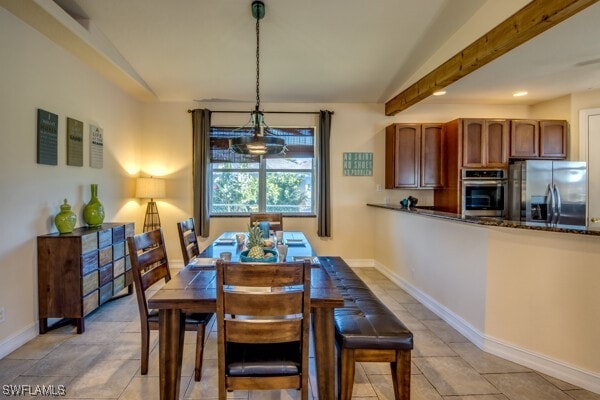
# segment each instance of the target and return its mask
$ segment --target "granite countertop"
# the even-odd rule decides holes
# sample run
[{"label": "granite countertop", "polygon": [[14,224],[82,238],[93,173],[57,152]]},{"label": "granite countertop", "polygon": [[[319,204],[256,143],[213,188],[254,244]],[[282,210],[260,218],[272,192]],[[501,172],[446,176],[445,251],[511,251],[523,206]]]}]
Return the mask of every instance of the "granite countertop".
[{"label": "granite countertop", "polygon": [[546,231],[600,236],[600,228],[595,228],[567,225],[556,225],[544,223],[516,221],[493,217],[476,217],[464,216],[457,214],[439,211],[432,208],[423,207],[409,208],[405,208],[398,204],[378,204],[368,203],[367,206],[382,208],[421,216],[432,217],[461,222],[487,226]]}]

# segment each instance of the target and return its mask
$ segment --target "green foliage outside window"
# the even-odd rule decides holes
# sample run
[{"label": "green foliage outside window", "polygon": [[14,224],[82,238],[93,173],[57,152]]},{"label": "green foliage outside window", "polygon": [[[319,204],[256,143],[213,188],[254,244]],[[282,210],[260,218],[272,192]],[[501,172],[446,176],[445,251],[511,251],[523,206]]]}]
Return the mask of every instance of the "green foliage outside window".
[{"label": "green foliage outside window", "polygon": [[256,173],[236,172],[220,172],[213,174],[213,183],[212,194],[213,212],[258,212],[258,176]]},{"label": "green foliage outside window", "polygon": [[266,180],[267,188],[266,194],[267,200],[267,207],[279,205],[302,205],[308,201],[309,197],[307,193],[301,190],[301,185],[304,180],[304,176],[297,173],[278,172],[280,173],[269,173]]},{"label": "green foliage outside window", "polygon": [[[258,174],[254,172],[213,172],[212,201],[212,211],[216,213],[242,213],[259,211],[258,199],[259,195],[259,181]],[[310,184],[306,184],[308,174],[293,172],[268,172],[266,179],[266,208],[268,212],[305,212],[306,208],[310,209]]]}]

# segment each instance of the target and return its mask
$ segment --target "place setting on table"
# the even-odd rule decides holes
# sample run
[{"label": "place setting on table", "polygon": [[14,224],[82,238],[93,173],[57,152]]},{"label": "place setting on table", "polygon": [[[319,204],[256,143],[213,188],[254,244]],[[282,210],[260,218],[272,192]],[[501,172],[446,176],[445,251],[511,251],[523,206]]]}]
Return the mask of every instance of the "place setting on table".
[{"label": "place setting on table", "polygon": [[319,261],[306,237],[303,232],[295,231],[274,231],[269,229],[268,223],[262,223],[254,226],[249,226],[247,232],[228,231],[223,233],[217,238],[196,258],[190,261],[187,267],[191,269],[199,269],[214,268],[217,260],[232,262],[288,262],[309,260],[313,266],[319,266]]}]

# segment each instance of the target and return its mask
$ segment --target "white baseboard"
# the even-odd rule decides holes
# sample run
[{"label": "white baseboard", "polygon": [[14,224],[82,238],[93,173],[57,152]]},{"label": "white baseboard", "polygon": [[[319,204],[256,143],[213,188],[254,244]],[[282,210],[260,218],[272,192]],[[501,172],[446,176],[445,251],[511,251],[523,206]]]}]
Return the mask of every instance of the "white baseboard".
[{"label": "white baseboard", "polygon": [[514,362],[528,367],[537,371],[593,392],[600,394],[600,374],[582,369],[579,367],[554,359],[542,354],[533,352],[527,349],[487,336],[483,345],[482,350]]},{"label": "white baseboard", "polygon": [[375,267],[375,261],[372,259],[344,259],[345,262],[352,268],[371,267]]},{"label": "white baseboard", "polygon": [[0,359],[4,358],[9,354],[16,350],[20,347],[25,344],[38,335],[38,323],[36,322],[19,331],[14,334],[1,342],[0,343]]},{"label": "white baseboard", "polygon": [[476,328],[428,295],[412,285],[399,276],[395,274],[382,264],[374,261],[373,266],[382,273],[463,335],[479,348],[487,352],[513,362],[596,393],[600,393],[600,373],[588,371],[581,368],[547,356],[486,335]]}]

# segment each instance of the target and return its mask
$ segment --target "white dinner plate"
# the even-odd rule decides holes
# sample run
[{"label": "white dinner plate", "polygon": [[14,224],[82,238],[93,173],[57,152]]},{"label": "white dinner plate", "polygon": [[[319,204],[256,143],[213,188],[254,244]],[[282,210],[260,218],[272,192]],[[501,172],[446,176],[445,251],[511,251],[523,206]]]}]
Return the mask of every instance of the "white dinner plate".
[{"label": "white dinner plate", "polygon": [[312,265],[320,265],[320,263],[318,257],[310,256],[293,256],[293,261],[301,261],[308,260],[310,261]]},{"label": "white dinner plate", "polygon": [[215,239],[215,244],[220,245],[229,245],[234,243],[235,241],[235,239],[231,238],[221,238],[216,240]]},{"label": "white dinner plate", "polygon": [[187,267],[190,269],[197,269],[214,268],[217,260],[216,258],[196,258],[189,263]]},{"label": "white dinner plate", "polygon": [[288,246],[304,246],[304,240],[300,239],[286,239],[285,242]]}]

